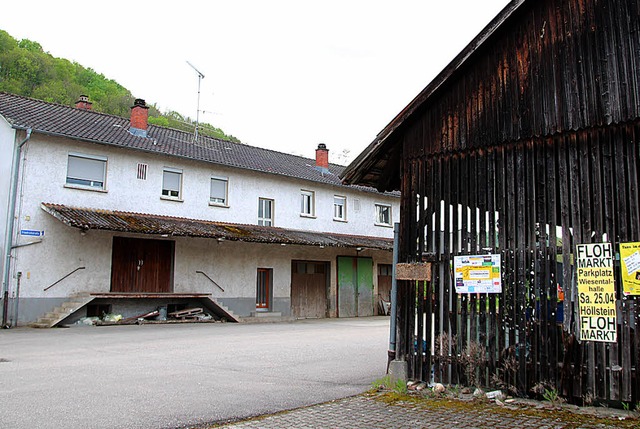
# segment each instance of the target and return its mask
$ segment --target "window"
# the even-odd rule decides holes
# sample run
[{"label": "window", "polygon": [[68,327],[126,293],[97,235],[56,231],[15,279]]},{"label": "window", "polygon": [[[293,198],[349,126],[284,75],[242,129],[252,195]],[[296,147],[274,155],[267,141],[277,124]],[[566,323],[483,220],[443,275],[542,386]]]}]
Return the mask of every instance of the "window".
[{"label": "window", "polygon": [[68,159],[68,167],[67,171],[66,184],[74,186],[85,187],[91,189],[105,190],[106,170],[107,157],[92,156],[77,154],[69,154]]},{"label": "window", "polygon": [[315,216],[315,194],[313,191],[301,190],[301,215],[311,217]]},{"label": "window", "polygon": [[210,204],[215,205],[227,206],[228,184],[228,179],[224,178],[216,178],[211,178],[210,197]]},{"label": "window", "polygon": [[376,219],[375,221],[376,225],[391,226],[392,218],[391,209],[391,205],[377,204],[375,205],[376,215]]},{"label": "window", "polygon": [[257,271],[256,303],[256,311],[269,311],[271,306],[272,290],[271,286],[272,280],[272,269],[264,268],[258,268]]},{"label": "window", "polygon": [[269,226],[273,226],[273,209],[274,201],[270,199],[259,198],[258,209],[258,225]]},{"label": "window", "polygon": [[334,195],[334,210],[333,219],[340,221],[346,221],[346,197]]},{"label": "window", "polygon": [[181,195],[182,175],[182,171],[180,170],[166,168],[163,170],[163,174],[162,197],[168,197],[172,199],[180,199]]},{"label": "window", "polygon": [[378,267],[378,274],[381,276],[392,276],[392,265],[388,264],[379,264]]}]

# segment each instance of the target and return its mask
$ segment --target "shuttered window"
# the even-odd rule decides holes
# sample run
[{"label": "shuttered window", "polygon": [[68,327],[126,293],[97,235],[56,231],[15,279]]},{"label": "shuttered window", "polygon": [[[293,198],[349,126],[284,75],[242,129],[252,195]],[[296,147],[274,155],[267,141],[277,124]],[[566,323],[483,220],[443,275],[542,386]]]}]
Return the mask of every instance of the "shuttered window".
[{"label": "shuttered window", "polygon": [[69,154],[68,159],[68,165],[66,183],[72,185],[77,185],[97,189],[105,189],[106,173],[106,167],[107,159],[104,157],[99,157],[77,154]]},{"label": "shuttered window", "polygon": [[228,179],[216,178],[211,178],[210,195],[210,203],[217,205],[222,205],[227,206]]},{"label": "shuttered window", "polygon": [[181,198],[181,190],[182,172],[178,170],[168,169],[164,169],[163,174],[163,178],[162,195],[165,196],[175,198]]}]

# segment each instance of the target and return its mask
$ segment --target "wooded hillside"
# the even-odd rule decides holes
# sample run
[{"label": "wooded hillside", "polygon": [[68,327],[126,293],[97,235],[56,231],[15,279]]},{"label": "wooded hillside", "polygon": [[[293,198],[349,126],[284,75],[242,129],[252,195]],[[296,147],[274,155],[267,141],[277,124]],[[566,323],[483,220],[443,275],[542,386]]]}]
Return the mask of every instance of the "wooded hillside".
[{"label": "wooded hillside", "polygon": [[[25,39],[19,41],[0,29],[0,90],[11,93],[61,104],[73,106],[80,95],[87,95],[93,104],[92,110],[128,118],[134,98],[130,91],[113,80],[107,78],[91,69],[65,59],[54,57],[43,49],[39,43]],[[161,113],[153,103],[146,102],[149,106],[149,122],[158,125],[193,132],[196,122],[173,111]],[[199,134],[236,142],[240,140],[209,124],[199,123]]]}]

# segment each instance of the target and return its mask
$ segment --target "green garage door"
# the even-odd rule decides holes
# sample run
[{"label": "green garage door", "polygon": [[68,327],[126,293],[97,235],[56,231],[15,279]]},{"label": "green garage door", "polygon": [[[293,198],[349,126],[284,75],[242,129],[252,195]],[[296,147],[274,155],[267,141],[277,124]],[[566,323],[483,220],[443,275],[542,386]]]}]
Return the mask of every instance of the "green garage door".
[{"label": "green garage door", "polygon": [[355,257],[338,257],[338,317],[347,317],[372,316],[374,310],[373,287],[373,262],[371,258]]}]

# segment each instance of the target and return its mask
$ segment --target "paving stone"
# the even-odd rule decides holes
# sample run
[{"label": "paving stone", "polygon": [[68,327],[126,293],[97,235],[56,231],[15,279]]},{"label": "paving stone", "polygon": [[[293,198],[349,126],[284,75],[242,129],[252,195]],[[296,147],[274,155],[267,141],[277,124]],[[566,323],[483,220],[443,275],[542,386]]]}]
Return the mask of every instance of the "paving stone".
[{"label": "paving stone", "polygon": [[[331,402],[249,420],[214,427],[229,429],[430,429],[462,429],[511,428],[526,429],[533,428],[560,429],[573,426],[565,426],[559,419],[552,417],[547,418],[513,413],[495,413],[482,408],[475,410],[460,410],[447,407],[426,409],[411,403],[399,403],[391,405],[367,395],[361,395]],[[610,425],[579,426],[587,428],[616,428],[615,422]]]}]

